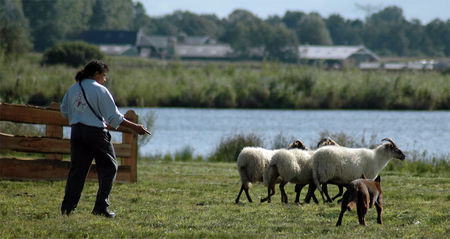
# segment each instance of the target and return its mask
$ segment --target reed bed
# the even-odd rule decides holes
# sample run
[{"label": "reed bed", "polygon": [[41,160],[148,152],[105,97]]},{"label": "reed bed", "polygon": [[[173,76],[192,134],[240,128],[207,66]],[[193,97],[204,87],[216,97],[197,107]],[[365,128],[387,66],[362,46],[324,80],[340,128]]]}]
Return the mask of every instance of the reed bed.
[{"label": "reed bed", "polygon": [[[403,71],[399,72],[377,71],[364,71],[354,68],[349,68],[338,70],[328,70],[320,68],[294,64],[285,64],[274,62],[201,62],[161,61],[145,59],[120,57],[110,57],[105,60],[110,66],[109,79],[106,85],[111,91],[119,106],[164,107],[255,108],[360,109],[446,110],[450,110],[450,75],[434,71]],[[59,102],[65,92],[74,82],[74,76],[77,69],[61,65],[51,66],[41,66],[38,60],[39,56],[34,55],[11,62],[3,62],[0,66],[0,101],[14,103],[25,103],[45,105],[53,101]]]}]

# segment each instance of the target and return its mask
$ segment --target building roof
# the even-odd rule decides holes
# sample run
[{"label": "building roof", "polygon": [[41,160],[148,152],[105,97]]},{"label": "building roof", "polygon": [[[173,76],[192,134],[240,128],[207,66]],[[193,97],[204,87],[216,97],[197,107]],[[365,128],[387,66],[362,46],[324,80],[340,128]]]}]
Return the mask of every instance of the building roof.
[{"label": "building roof", "polygon": [[183,42],[179,40],[179,43],[189,45],[199,45],[208,44],[209,40],[210,40],[209,36],[188,36],[190,37],[186,37]]},{"label": "building roof", "polygon": [[222,44],[218,44],[216,45],[176,45],[175,50],[176,55],[182,58],[224,58],[229,56],[233,52],[232,48],[228,45]]},{"label": "building roof", "polygon": [[134,46],[128,45],[100,45],[99,47],[102,52],[103,52],[107,55],[137,55],[137,51]]},{"label": "building roof", "polygon": [[311,45],[300,45],[299,48],[299,54],[301,59],[315,59],[320,60],[318,59],[335,60],[344,60],[348,58],[353,55],[363,54],[371,56],[377,60],[380,59],[376,55],[369,50],[363,46],[333,46]]},{"label": "building roof", "polygon": [[101,30],[97,31],[94,30],[90,31],[85,31],[81,33],[78,37],[78,39],[82,40],[89,43],[100,45],[135,45],[137,38],[137,31],[131,31],[111,30],[107,31]]},{"label": "building roof", "polygon": [[147,36],[143,34],[140,34],[137,41],[136,45],[139,46],[147,47],[152,46],[158,49],[165,48],[167,48],[169,42],[172,37],[168,36],[164,36],[156,35]]}]

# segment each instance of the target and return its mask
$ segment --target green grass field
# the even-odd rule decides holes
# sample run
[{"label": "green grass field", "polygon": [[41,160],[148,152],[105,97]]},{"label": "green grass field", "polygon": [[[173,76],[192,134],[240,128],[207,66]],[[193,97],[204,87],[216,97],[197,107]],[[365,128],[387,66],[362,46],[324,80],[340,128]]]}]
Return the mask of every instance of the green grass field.
[{"label": "green grass field", "polygon": [[[111,196],[111,210],[117,212],[117,217],[113,219],[90,215],[94,202],[98,182],[88,182],[85,186],[83,194],[77,210],[70,216],[61,216],[59,208],[64,192],[65,181],[0,181],[0,238],[205,238],[368,238],[450,238],[450,177],[420,176],[392,171],[382,171],[382,186],[384,193],[384,202],[383,225],[376,224],[376,208],[369,209],[366,228],[358,225],[356,212],[348,212],[344,215],[343,224],[340,228],[334,227],[341,207],[337,203],[327,204],[294,204],[294,192],[293,185],[287,186],[290,203],[286,205],[281,205],[278,190],[271,204],[257,202],[266,192],[262,184],[256,184],[250,191],[255,203],[248,203],[244,194],[237,206],[234,201],[240,187],[239,178],[235,163],[171,162],[140,160],[138,167],[138,184],[115,184]],[[330,186],[331,195],[337,192],[336,187]],[[301,195],[303,199],[306,193],[305,188]]]}]

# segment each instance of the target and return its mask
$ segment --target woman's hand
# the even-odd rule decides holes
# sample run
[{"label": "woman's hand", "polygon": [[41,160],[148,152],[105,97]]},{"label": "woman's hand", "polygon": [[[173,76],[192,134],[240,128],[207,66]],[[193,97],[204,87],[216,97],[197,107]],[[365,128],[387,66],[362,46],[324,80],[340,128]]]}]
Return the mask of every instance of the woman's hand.
[{"label": "woman's hand", "polygon": [[141,124],[137,124],[128,120],[125,117],[120,125],[126,127],[127,127],[133,130],[140,135],[142,135],[146,134],[151,135],[151,132],[147,130],[145,126]]}]

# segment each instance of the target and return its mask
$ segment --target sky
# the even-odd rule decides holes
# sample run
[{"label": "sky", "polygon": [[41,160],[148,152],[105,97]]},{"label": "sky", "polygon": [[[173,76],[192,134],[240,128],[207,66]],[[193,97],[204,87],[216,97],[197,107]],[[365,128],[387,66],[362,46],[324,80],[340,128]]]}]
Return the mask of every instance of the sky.
[{"label": "sky", "polygon": [[423,25],[437,18],[445,21],[450,19],[450,0],[138,0],[144,5],[147,14],[151,17],[159,17],[166,14],[170,14],[177,10],[188,11],[198,14],[214,14],[221,18],[226,18],[234,9],[244,9],[249,11],[263,19],[274,15],[283,16],[286,11],[301,11],[306,13],[317,12],[325,18],[332,14],[338,13],[346,19],[359,19],[363,21],[368,12],[356,6],[369,6],[373,9],[377,9],[376,12],[386,7],[394,5],[402,8],[404,17],[409,21],[413,19],[419,19]]}]

